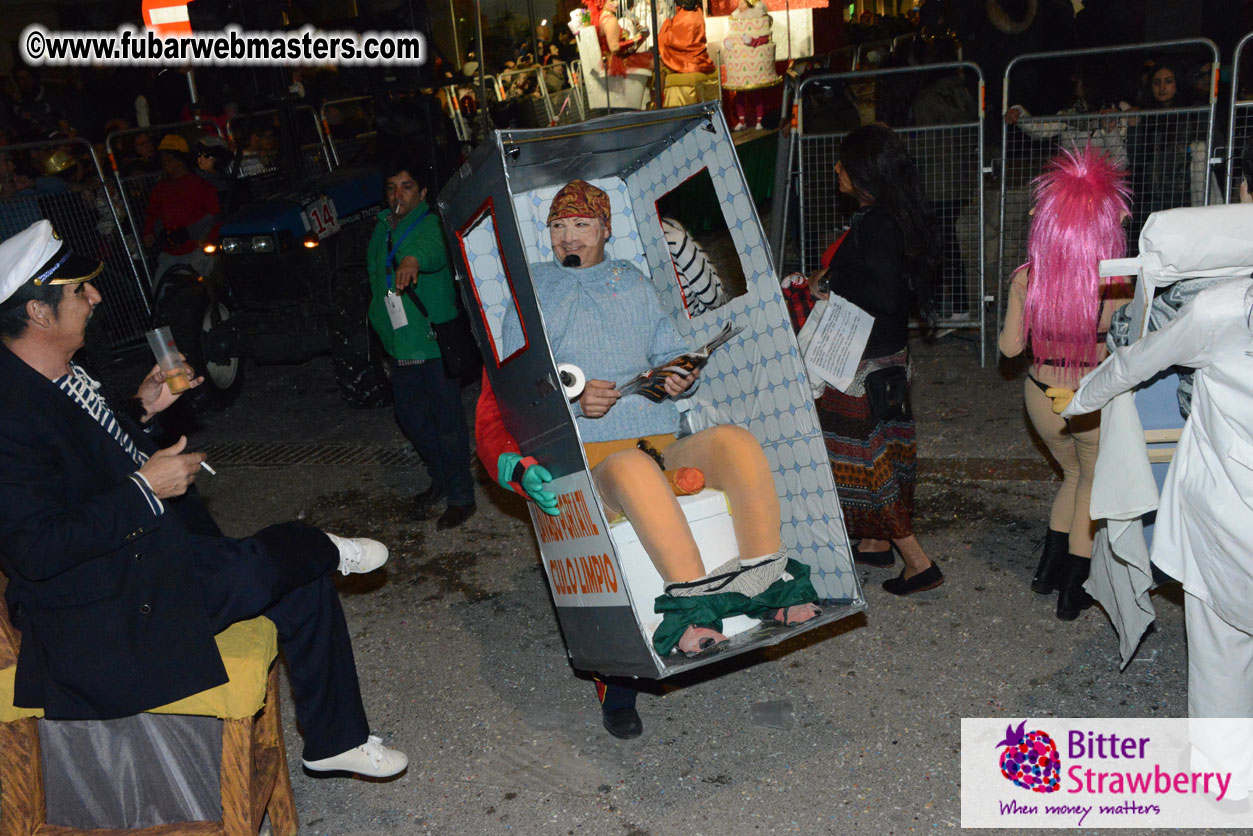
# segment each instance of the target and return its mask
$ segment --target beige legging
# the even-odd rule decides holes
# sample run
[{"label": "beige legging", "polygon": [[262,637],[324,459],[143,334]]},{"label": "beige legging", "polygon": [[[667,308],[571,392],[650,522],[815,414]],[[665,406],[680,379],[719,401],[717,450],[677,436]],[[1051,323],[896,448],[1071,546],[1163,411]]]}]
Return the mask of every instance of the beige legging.
[{"label": "beige legging", "polygon": [[1092,553],[1093,525],[1090,515],[1090,499],[1099,442],[1099,411],[1065,420],[1052,412],[1052,402],[1029,376],[1024,387],[1025,405],[1030,421],[1063,471],[1063,482],[1052,505],[1049,527],[1055,531],[1069,534],[1069,550],[1071,554],[1090,558]]},{"label": "beige legging", "polygon": [[[706,574],[697,546],[684,515],[664,475],[651,456],[634,447],[635,440],[585,444],[594,481],[610,515],[622,513],[631,521],[654,565],[667,583],[682,583],[699,579]],[[670,436],[649,438],[655,448],[664,452],[666,468],[695,467],[704,473],[706,485],[726,493],[741,558],[747,560],[777,552],[780,547],[780,509],[767,458],[753,435],[739,426],[719,425],[674,441]]]}]

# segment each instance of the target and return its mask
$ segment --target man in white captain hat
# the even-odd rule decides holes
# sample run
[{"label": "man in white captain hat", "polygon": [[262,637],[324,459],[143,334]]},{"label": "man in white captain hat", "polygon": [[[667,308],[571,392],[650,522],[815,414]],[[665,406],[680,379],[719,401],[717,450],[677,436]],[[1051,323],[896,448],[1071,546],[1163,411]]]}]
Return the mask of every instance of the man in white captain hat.
[{"label": "man in white captain hat", "polygon": [[394,775],[406,768],[407,758],[369,734],[344,617],[331,577],[336,567],[343,573],[371,571],[386,562],[387,548],[374,540],[339,538],[295,521],[267,527],[250,538],[224,538],[193,487],[204,454],[185,452],[186,437],[160,450],[146,434],[152,418],[175,401],[157,367],[146,376],[127,408],[116,413],[97,391],[100,386],[72,361],[101,295],[92,283],[102,265],[73,254],[45,220],[0,243],[0,567],[8,578],[7,600],[14,623],[24,633],[16,673],[14,704],[42,708],[50,719],[105,719],[131,715],[224,683],[227,677],[212,636],[234,622],[263,614],[275,622],[290,671],[294,706],[305,735],[304,765],[313,771],[348,771],[375,777]]}]

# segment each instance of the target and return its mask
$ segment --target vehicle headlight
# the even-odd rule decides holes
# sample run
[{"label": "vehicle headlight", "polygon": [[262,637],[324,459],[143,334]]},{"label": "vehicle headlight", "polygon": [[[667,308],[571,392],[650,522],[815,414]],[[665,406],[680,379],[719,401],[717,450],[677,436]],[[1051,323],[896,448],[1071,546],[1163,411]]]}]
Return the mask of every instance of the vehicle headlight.
[{"label": "vehicle headlight", "polygon": [[273,237],[269,236],[255,236],[251,239],[252,251],[258,253],[270,253],[277,251],[276,243]]},{"label": "vehicle headlight", "polygon": [[221,240],[220,246],[223,253],[228,254],[235,254],[239,252],[243,249],[243,243],[239,238],[227,237]]}]

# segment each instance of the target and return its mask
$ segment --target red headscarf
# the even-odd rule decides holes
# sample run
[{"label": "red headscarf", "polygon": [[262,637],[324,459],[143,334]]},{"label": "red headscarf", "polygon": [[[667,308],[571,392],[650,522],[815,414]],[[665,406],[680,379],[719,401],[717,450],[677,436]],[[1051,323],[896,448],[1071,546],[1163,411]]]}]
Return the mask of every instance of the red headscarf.
[{"label": "red headscarf", "polygon": [[611,211],[609,197],[604,191],[593,185],[582,180],[573,180],[561,189],[553,198],[547,220],[549,224],[558,219],[572,217],[598,218],[603,222],[607,234],[611,232],[610,221]]}]

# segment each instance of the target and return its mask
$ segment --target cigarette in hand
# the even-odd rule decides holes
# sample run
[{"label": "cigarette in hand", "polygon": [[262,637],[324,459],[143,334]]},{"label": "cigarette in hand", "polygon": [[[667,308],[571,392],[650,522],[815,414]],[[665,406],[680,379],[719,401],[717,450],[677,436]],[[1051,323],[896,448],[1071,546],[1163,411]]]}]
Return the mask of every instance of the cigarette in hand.
[{"label": "cigarette in hand", "polygon": [[212,467],[206,462],[202,461],[199,466],[210,474],[215,476],[217,475],[216,470]]}]

